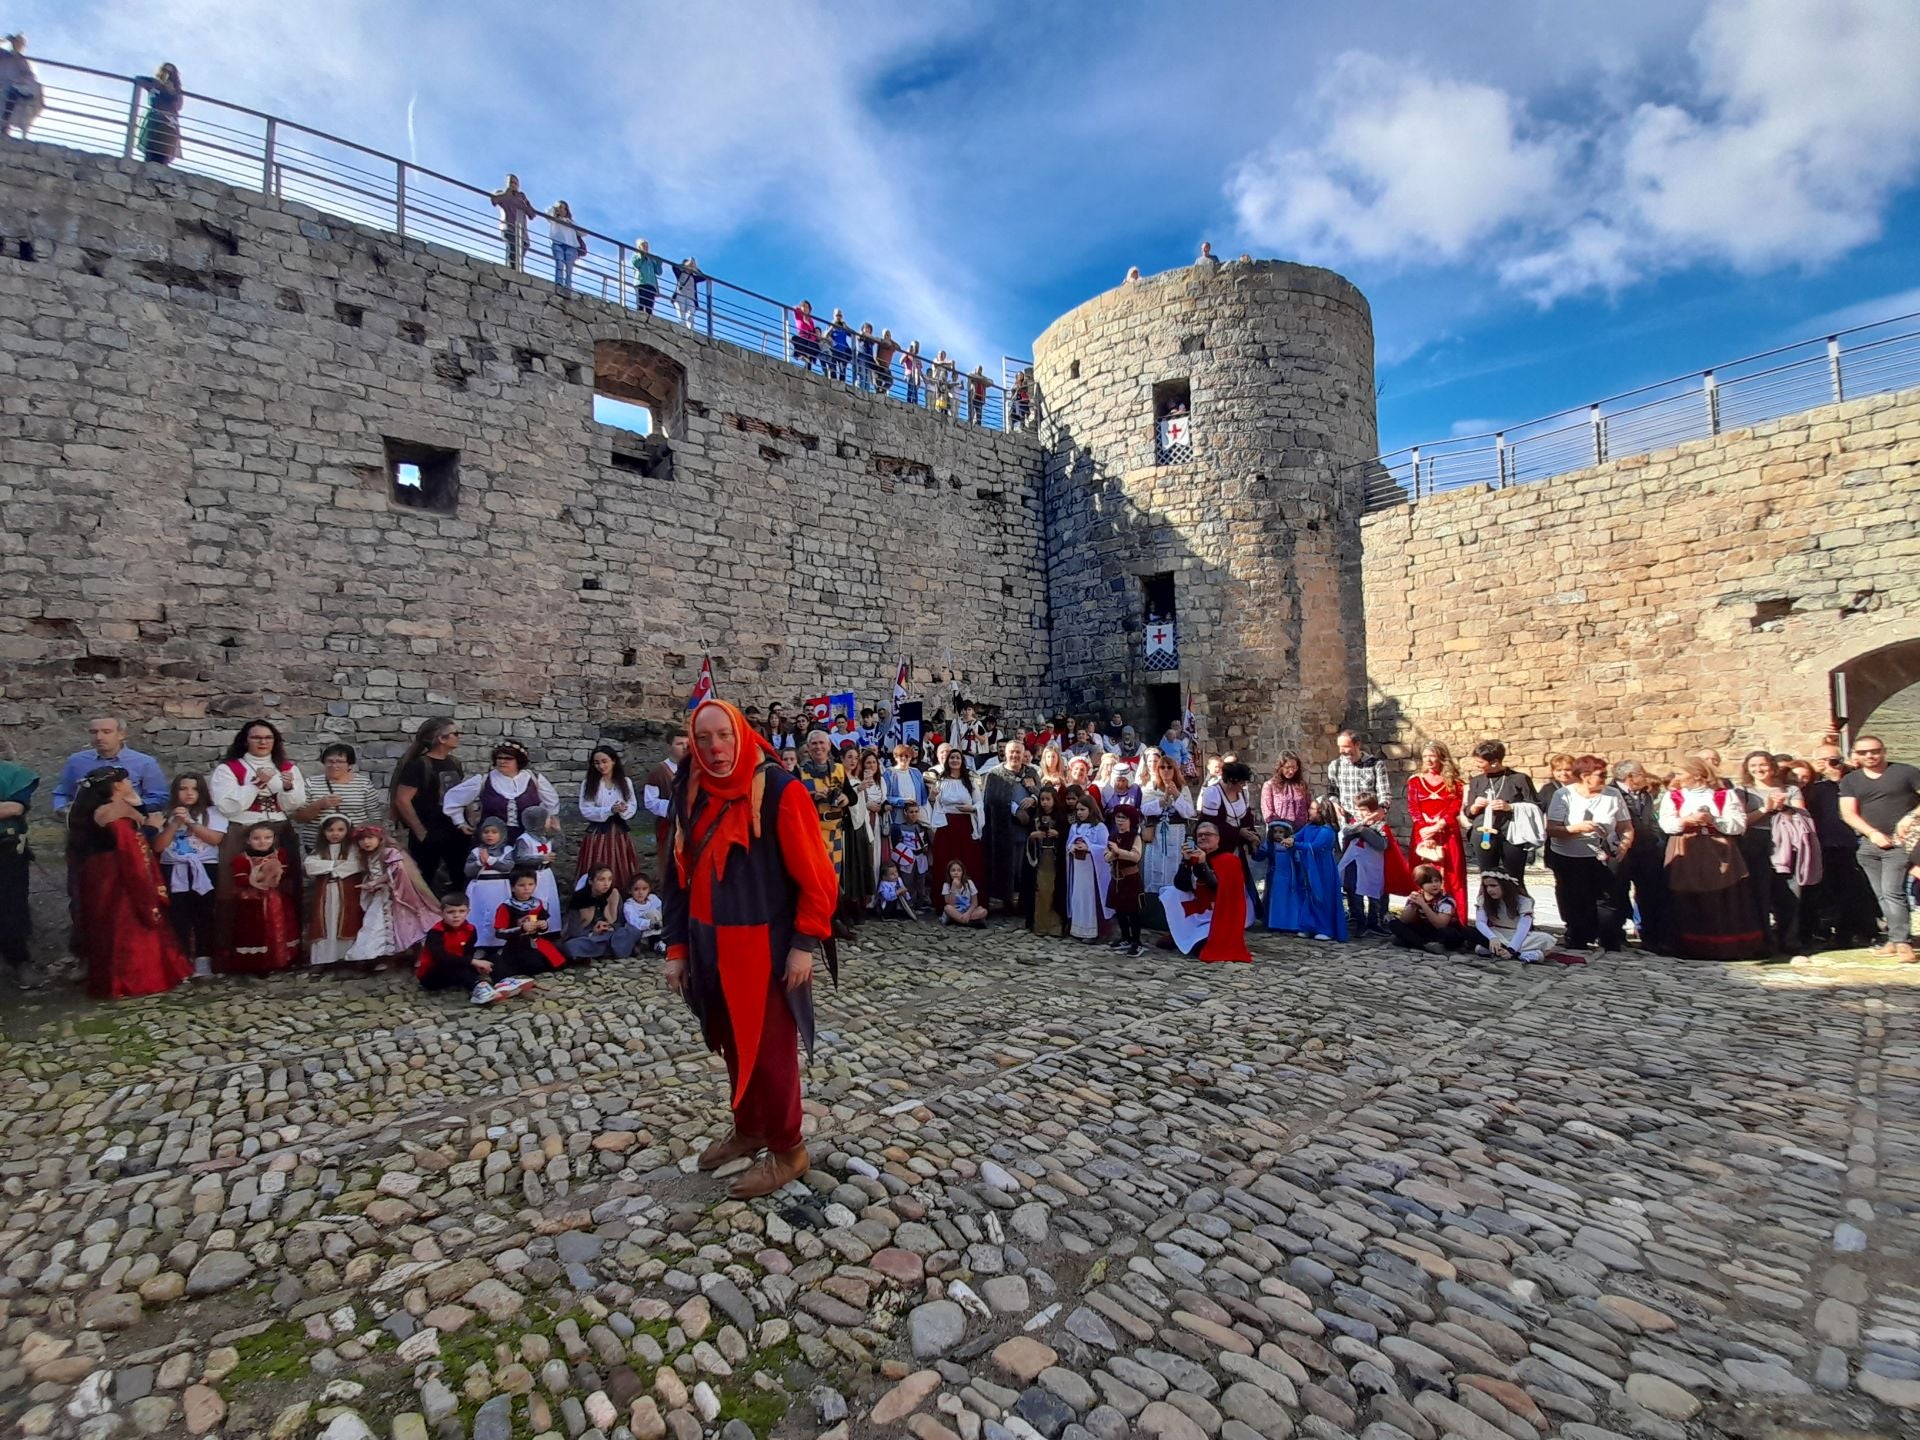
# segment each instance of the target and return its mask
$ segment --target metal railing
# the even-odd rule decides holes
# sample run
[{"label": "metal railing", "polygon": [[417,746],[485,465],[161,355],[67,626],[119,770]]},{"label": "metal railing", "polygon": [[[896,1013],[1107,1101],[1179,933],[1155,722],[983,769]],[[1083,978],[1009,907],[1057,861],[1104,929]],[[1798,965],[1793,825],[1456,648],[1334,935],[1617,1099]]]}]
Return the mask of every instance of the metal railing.
[{"label": "metal railing", "polygon": [[1380,510],[1469,486],[1505,487],[1541,480],[1788,416],[1814,407],[1920,385],[1920,311],[1793,344],[1641,388],[1502,430],[1406,447],[1367,461],[1366,510]]},{"label": "metal railing", "polygon": [[[507,243],[488,190],[277,116],[189,92],[178,119],[181,144],[174,168],[310,207],[332,216],[505,264]],[[743,349],[794,361],[793,306],[713,276],[702,267],[691,281],[682,279],[674,261],[654,250],[662,268],[651,297],[636,282],[633,245],[576,225],[588,244],[565,282],[569,290],[630,309],[645,303],[650,313]],[[46,102],[30,138],[124,158],[138,158],[140,121],[145,104],[143,81],[92,68],[34,58]],[[984,403],[975,407],[967,372],[956,361],[949,414],[954,420],[1011,429],[1005,387],[988,379]],[[521,268],[545,267],[558,278],[544,226],[536,222],[526,244]],[[850,386],[864,373],[867,387],[906,402],[906,380],[897,357],[883,388],[875,370],[849,371]],[[918,403],[933,407],[932,375],[923,375]],[[816,316],[824,351],[829,322]]]}]

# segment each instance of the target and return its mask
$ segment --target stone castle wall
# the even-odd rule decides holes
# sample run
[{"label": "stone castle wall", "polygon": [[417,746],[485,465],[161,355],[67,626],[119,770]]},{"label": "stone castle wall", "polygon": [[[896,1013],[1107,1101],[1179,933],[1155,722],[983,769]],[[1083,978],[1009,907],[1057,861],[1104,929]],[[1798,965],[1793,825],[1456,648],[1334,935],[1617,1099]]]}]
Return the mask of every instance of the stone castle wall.
[{"label": "stone castle wall", "polygon": [[1518,488],[1461,490],[1366,517],[1362,529],[1373,738],[1409,752],[1435,737],[1461,751],[1483,737],[1503,738],[1516,765],[1543,775],[1545,756],[1562,749],[1665,762],[1708,744],[1730,755],[1757,746],[1803,754],[1831,726],[1829,673],[1855,658],[1920,636],[1920,389],[1830,407]]},{"label": "stone castle wall", "polygon": [[[970,692],[1031,715],[1045,700],[1047,654],[1038,453],[1033,439],[959,425],[554,287],[537,278],[186,175],[40,145],[12,145],[0,173],[0,697],[0,726],[13,753],[43,765],[77,745],[89,714],[118,711],[134,721],[135,744],[183,767],[203,765],[249,714],[279,716],[307,761],[330,736],[366,743],[376,775],[417,720],[444,711],[464,720],[470,754],[504,729],[559,775],[569,775],[602,733],[639,735],[679,714],[704,645],[713,649],[720,692],[742,702],[792,698],[837,683],[885,699],[898,658],[953,665]],[[458,503],[452,515],[406,507],[390,498],[385,440],[458,449]],[[592,420],[597,361],[601,387],[652,400],[670,432],[673,474],[648,476],[640,438]]]},{"label": "stone castle wall", "polygon": [[[1041,335],[1034,352],[1046,458],[1054,683],[1069,706],[1104,704],[1132,689],[1135,714],[1146,714],[1145,683],[1177,680],[1193,697],[1209,744],[1259,760],[1287,747],[1322,751],[1364,693],[1365,653],[1359,614],[1357,496],[1344,496],[1376,449],[1371,313],[1362,294],[1333,272],[1276,261],[1199,264],[1124,284],[1071,311]],[[1177,675],[1143,673],[1137,661],[1141,640],[1123,627],[1143,609],[1142,576],[1173,574],[1181,666]],[[1190,387],[1191,462],[1159,464],[1155,444],[1155,389],[1179,382]]]}]

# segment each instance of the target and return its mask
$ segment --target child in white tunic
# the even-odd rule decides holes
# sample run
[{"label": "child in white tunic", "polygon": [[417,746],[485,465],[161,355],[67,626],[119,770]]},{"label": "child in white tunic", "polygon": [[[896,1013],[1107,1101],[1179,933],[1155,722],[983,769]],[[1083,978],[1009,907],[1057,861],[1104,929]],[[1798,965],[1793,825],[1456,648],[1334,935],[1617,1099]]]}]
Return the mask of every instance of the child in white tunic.
[{"label": "child in white tunic", "polygon": [[1067,839],[1068,916],[1071,936],[1084,941],[1097,940],[1102,924],[1112,915],[1107,900],[1110,878],[1107,848],[1109,833],[1106,825],[1095,820],[1092,804],[1083,798],[1075,806],[1076,823],[1070,828]]},{"label": "child in white tunic", "polygon": [[495,932],[493,923],[498,907],[511,897],[511,880],[515,867],[515,848],[509,843],[506,824],[499,819],[489,818],[481,823],[477,832],[478,843],[470,853],[465,868],[468,879],[467,892],[470,910],[470,920],[476,931],[475,949],[494,949],[505,943]]},{"label": "child in white tunic", "polygon": [[536,897],[546,904],[549,917],[561,915],[557,883],[552,868],[559,854],[557,834],[549,834],[547,829],[550,812],[544,805],[529,806],[520,813],[525,829],[514,843],[513,850],[518,869],[537,871]]}]

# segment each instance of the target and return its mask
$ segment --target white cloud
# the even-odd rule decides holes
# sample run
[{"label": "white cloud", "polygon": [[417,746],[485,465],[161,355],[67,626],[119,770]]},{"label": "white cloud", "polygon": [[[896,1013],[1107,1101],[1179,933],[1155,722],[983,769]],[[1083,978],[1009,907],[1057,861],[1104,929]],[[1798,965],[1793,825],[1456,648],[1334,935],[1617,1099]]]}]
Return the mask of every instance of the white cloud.
[{"label": "white cloud", "polygon": [[[1631,97],[1614,76],[1604,95],[1539,96],[1531,106],[1494,85],[1429,75],[1364,54],[1343,57],[1309,102],[1321,119],[1308,145],[1283,145],[1241,163],[1226,186],[1247,239],[1328,263],[1375,262],[1406,266],[1464,261],[1487,266],[1506,284],[1544,305],[1581,292],[1615,293],[1653,274],[1706,262],[1748,273],[1828,263],[1880,234],[1890,197],[1920,175],[1920,91],[1910,72],[1920,49],[1920,6],[1901,0],[1714,0],[1692,38],[1681,95]],[[1545,124],[1535,113],[1586,113],[1582,123]]]},{"label": "white cloud", "polygon": [[420,164],[487,185],[516,169],[540,204],[565,195],[586,224],[648,235],[677,258],[693,248],[710,273],[751,285],[755,277],[730,273],[723,242],[756,225],[784,231],[814,282],[799,282],[818,307],[845,302],[850,313],[998,371],[966,277],[979,267],[932,222],[946,211],[929,189],[956,137],[887,124],[862,102],[871,78],[936,35],[964,36],[956,17],[720,1],[675,14],[624,6],[583,24],[568,6],[530,13],[506,0],[474,0],[453,9],[346,0],[324,7],[245,0],[24,0],[34,53],[147,73],[163,57],[179,61],[189,90],[270,111],[389,152],[405,148],[415,99]]},{"label": "white cloud", "polygon": [[1349,53],[1339,58],[1320,87],[1319,101],[1330,106],[1330,118],[1318,144],[1308,149],[1281,143],[1238,166],[1228,185],[1242,228],[1258,243],[1365,260],[1409,256],[1456,260],[1482,239],[1539,207],[1552,193],[1560,163],[1552,136],[1524,134],[1519,108],[1508,95],[1490,86],[1424,77],[1370,55]]}]

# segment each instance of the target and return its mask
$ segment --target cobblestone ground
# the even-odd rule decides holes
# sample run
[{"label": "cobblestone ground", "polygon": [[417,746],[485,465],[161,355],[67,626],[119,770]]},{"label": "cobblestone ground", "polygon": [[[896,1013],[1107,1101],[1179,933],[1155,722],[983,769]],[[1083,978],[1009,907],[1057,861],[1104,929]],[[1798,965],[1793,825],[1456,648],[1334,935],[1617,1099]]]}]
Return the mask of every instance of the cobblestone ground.
[{"label": "cobblestone ground", "polygon": [[718,1072],[649,962],[556,978],[534,999],[477,1011],[391,976],[232,982],[54,1021],[10,1044],[0,1065],[0,1425],[28,1436],[175,1434],[624,1439],[911,1434],[919,1440],[1332,1437],[1396,1440],[1895,1434],[1920,1418],[1920,973],[1868,966],[1712,967],[1635,957],[1584,969],[1520,969],[1255,937],[1256,965],[1224,968],[986,933],[870,927],[838,993],[822,991],[823,1048],[807,1080],[813,1176],[769,1201],[735,1204],[691,1160],[723,1118]]}]

